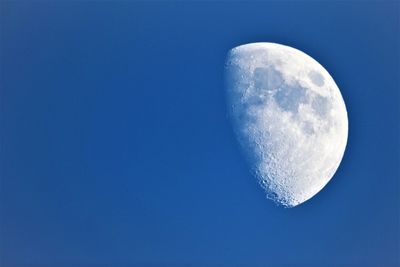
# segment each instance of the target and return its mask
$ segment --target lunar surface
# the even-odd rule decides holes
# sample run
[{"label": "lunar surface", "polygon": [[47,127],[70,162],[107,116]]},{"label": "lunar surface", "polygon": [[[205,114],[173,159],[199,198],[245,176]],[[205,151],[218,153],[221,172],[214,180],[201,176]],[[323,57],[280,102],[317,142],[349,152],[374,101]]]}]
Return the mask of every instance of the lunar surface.
[{"label": "lunar surface", "polygon": [[229,51],[226,62],[226,81],[228,104],[236,134],[254,173],[267,193],[267,197],[273,200],[278,204],[288,207],[293,207],[306,201],[319,192],[329,181],[336,171],[342,159],[346,147],[348,132],[348,122],[346,108],[339,89],[330,75],[317,61],[299,50],[286,46],[273,43],[253,43],[236,47]]}]

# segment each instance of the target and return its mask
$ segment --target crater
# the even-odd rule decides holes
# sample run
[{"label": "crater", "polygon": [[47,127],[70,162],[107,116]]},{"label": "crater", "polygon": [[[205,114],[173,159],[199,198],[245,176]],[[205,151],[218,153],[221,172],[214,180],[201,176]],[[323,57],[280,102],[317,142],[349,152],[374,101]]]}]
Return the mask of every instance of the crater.
[{"label": "crater", "polygon": [[260,67],[255,69],[253,73],[254,87],[256,91],[272,91],[277,89],[283,82],[282,74],[278,71],[275,69],[271,67]]},{"label": "crater", "polygon": [[305,121],[302,128],[304,133],[308,135],[311,135],[315,133],[315,131],[313,125],[310,121]]},{"label": "crater", "polygon": [[288,111],[295,113],[299,112],[298,111],[299,106],[301,103],[305,103],[307,99],[306,97],[306,93],[307,89],[304,88],[298,84],[293,85],[283,84],[276,93],[275,95],[275,99],[278,104],[283,110]]},{"label": "crater", "polygon": [[324,85],[324,78],[320,73],[315,71],[311,71],[308,75],[313,84],[314,84],[320,87]]},{"label": "crater", "polygon": [[319,116],[324,117],[328,114],[328,111],[330,107],[328,99],[319,95],[316,95],[313,99],[311,105],[314,110]]}]

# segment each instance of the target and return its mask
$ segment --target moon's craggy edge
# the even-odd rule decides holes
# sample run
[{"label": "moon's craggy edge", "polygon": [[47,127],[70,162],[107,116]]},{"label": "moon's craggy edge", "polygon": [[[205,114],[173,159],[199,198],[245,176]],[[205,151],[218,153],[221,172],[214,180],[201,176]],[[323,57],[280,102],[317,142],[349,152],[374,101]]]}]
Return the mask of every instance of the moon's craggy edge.
[{"label": "moon's craggy edge", "polygon": [[[247,121],[253,119],[244,112],[237,113],[238,109],[244,110],[252,105],[263,105],[265,101],[258,98],[251,99],[249,103],[240,103],[244,106],[238,106],[235,100],[243,96],[230,94],[228,97],[229,101],[228,102],[229,115],[233,128],[246,159],[249,162],[251,174],[256,177],[259,184],[265,191],[267,198],[271,200],[276,204],[288,208],[293,207],[297,204],[296,200],[292,198],[288,195],[284,197],[278,194],[274,190],[270,188],[270,184],[266,181],[274,179],[270,175],[266,178],[265,174],[260,172],[259,167],[259,162],[263,160],[257,153],[254,153],[255,147],[246,140],[246,137],[242,130],[242,125]],[[237,74],[229,73],[230,69],[229,68],[232,63],[227,60],[225,67],[225,83],[228,88],[232,87],[236,82]],[[256,82],[266,78],[264,73],[260,73],[260,69],[256,69],[254,73],[256,77]],[[294,110],[296,108],[289,105],[290,101],[286,101],[284,97],[282,97],[282,108]],[[281,86],[285,83],[280,79],[275,79],[276,86]],[[270,71],[274,73],[275,76],[280,76],[281,73],[270,67]]]},{"label": "moon's craggy edge", "polygon": [[[333,175],[338,167],[344,152],[347,138],[347,117],[343,100],[337,87],[327,72],[316,62],[307,62],[316,66],[316,70],[308,71],[308,78],[312,86],[322,90],[327,82],[338,91],[331,95],[324,96],[314,92],[296,80],[289,83],[283,78],[284,73],[275,68],[274,64],[262,67],[249,66],[248,61],[259,55],[251,49],[244,52],[236,48],[231,50],[226,63],[226,85],[228,89],[228,100],[230,113],[236,134],[251,166],[252,173],[257,177],[261,186],[265,189],[268,198],[285,207],[293,207],[309,199],[324,187]],[[275,115],[286,116],[290,126],[299,126],[298,132],[294,131],[290,134],[282,133],[286,138],[276,138],[278,132],[269,130],[270,126],[286,127],[289,125],[278,121]],[[296,165],[302,164],[304,149],[311,154],[320,166],[313,172],[296,168]],[[322,152],[315,152],[310,141],[317,140],[316,145],[322,146]],[[289,142],[293,142],[293,149],[298,154],[291,152],[284,154]],[[333,109],[339,109],[342,116],[336,117],[331,115]],[[333,141],[340,147],[337,149],[323,143]],[[296,147],[295,141],[301,141],[306,142],[304,147]],[[302,57],[307,61],[313,60],[303,53]],[[318,68],[322,68],[326,73],[322,76]],[[246,70],[253,67],[249,77]],[[272,117],[264,114],[272,110]],[[311,115],[311,122],[303,119]],[[339,126],[339,132],[336,128],[338,122],[344,124]],[[271,44],[281,49],[285,46]],[[322,160],[318,161],[319,153],[323,156]],[[312,164],[307,167],[316,168]],[[333,156],[323,155],[333,153]],[[296,49],[296,53],[302,53]],[[267,48],[271,49],[270,43]],[[261,45],[262,50],[266,48]],[[266,121],[269,125],[259,119]],[[308,108],[308,112],[303,112]],[[295,162],[290,165],[290,161]],[[264,113],[260,113],[261,109]]]}]

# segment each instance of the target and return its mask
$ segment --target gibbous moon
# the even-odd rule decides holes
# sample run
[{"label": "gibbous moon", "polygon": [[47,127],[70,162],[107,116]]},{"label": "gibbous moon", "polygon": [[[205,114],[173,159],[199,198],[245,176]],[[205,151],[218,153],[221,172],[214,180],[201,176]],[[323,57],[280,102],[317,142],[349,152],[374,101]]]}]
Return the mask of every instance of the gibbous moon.
[{"label": "gibbous moon", "polygon": [[228,103],[235,131],[242,147],[249,160],[252,169],[267,193],[267,197],[279,204],[288,207],[293,207],[307,201],[320,191],[329,181],[336,171],[342,159],[346,147],[348,132],[348,123],[346,107],[340,92],[332,77],[317,61],[299,50],[283,45],[272,43],[253,43],[236,47],[229,51],[226,62],[226,85]]}]

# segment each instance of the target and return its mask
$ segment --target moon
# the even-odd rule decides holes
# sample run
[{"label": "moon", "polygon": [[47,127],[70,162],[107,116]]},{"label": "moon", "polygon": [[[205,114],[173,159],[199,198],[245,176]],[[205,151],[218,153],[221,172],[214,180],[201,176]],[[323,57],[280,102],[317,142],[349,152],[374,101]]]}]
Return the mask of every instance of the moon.
[{"label": "moon", "polygon": [[315,60],[301,51],[291,47],[274,43],[252,43],[235,47],[229,51],[226,61],[225,69],[227,101],[235,132],[249,162],[253,172],[258,179],[268,198],[285,207],[294,207],[308,200],[318,193],[330,180],[335,173],[343,157],[348,137],[348,121],[346,107],[339,89],[330,74]]}]

